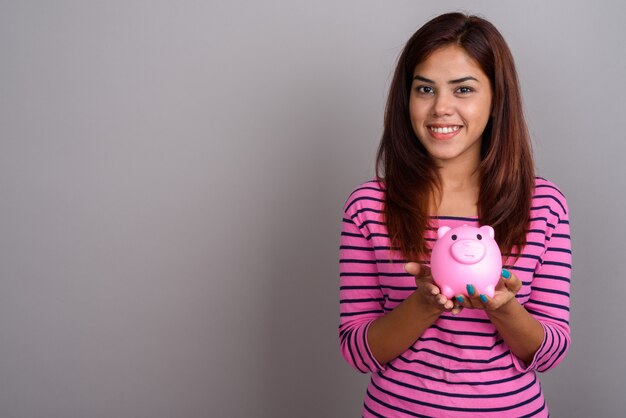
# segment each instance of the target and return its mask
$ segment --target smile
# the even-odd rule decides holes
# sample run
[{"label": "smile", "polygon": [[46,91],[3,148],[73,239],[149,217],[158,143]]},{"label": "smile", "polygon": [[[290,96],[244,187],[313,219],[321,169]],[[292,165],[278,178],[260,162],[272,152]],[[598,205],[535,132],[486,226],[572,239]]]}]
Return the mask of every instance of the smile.
[{"label": "smile", "polygon": [[437,127],[433,126],[429,126],[428,128],[431,132],[436,133],[443,134],[447,134],[455,132],[462,128],[460,127],[462,126],[454,125],[453,126]]}]

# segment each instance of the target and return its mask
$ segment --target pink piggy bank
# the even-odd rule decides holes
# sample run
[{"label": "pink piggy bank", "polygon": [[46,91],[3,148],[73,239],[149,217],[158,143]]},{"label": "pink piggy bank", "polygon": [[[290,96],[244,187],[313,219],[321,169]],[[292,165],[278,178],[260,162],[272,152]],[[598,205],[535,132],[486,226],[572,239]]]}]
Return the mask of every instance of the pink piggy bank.
[{"label": "pink piggy bank", "polygon": [[460,294],[467,295],[466,284],[472,284],[478,294],[485,294],[493,298],[495,288],[500,278],[502,267],[502,260],[500,250],[494,238],[494,229],[490,226],[482,226],[478,228],[465,225],[451,229],[445,226],[438,229],[438,239],[433,247],[431,257],[431,271],[434,281],[440,288],[443,295],[450,299]]}]

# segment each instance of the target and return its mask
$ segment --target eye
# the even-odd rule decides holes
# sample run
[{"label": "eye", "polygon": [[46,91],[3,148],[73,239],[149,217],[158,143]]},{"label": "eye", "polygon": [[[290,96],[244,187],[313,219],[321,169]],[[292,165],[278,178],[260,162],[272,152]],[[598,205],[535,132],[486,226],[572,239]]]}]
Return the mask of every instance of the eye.
[{"label": "eye", "polygon": [[474,91],[471,87],[464,86],[457,88],[457,92],[462,94],[466,94],[470,93]]},{"label": "eye", "polygon": [[482,240],[482,235],[481,234],[477,234],[477,238],[478,240]]},{"label": "eye", "polygon": [[451,238],[452,240],[456,240],[457,239],[457,235],[452,235]]},{"label": "eye", "polygon": [[418,86],[416,89],[417,93],[424,94],[429,94],[433,93],[434,89],[430,86]]}]

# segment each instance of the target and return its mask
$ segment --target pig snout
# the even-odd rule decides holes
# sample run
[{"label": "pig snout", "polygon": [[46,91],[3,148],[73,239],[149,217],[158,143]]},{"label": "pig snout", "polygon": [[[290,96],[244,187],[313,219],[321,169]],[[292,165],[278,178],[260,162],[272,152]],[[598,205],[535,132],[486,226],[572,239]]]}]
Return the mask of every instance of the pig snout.
[{"label": "pig snout", "polygon": [[454,243],[450,248],[452,256],[457,262],[464,264],[474,264],[480,262],[484,257],[486,253],[486,248],[480,241],[466,239],[464,240],[460,240]]}]

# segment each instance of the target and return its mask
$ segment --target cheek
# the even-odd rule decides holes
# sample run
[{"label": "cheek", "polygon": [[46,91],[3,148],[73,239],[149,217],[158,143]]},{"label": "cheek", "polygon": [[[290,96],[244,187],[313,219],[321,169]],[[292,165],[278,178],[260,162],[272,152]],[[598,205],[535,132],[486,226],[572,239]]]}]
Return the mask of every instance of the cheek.
[{"label": "cheek", "polygon": [[421,127],[423,125],[425,117],[425,113],[422,105],[421,106],[412,99],[409,103],[409,113],[412,125],[413,125],[414,129]]},{"label": "cheek", "polygon": [[484,127],[489,119],[491,111],[491,107],[489,102],[478,102],[466,108],[465,117],[468,120],[473,121],[476,128]]}]

